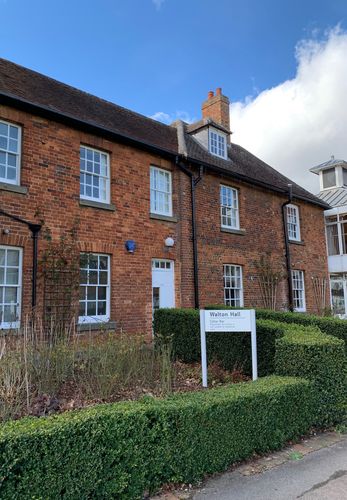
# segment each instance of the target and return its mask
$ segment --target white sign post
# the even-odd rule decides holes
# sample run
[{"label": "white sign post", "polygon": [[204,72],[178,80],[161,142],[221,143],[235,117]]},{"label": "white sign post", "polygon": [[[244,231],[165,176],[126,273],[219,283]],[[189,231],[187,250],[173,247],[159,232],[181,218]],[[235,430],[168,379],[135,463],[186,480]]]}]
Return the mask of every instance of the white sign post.
[{"label": "white sign post", "polygon": [[252,367],[252,379],[255,380],[258,378],[257,371],[257,358],[256,335],[256,331],[255,310],[200,310],[200,324],[201,346],[202,374],[202,383],[203,387],[207,387],[207,364],[206,341],[206,332],[251,332]]}]

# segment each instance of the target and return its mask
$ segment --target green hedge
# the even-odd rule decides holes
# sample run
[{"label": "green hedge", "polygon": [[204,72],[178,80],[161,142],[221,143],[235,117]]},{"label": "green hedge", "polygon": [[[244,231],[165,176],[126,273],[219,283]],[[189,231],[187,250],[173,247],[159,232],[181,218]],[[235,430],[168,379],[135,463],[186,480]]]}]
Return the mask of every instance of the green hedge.
[{"label": "green hedge", "polygon": [[335,337],[324,334],[314,327],[301,329],[301,331],[295,331],[296,325],[286,325],[286,334],[276,341],[276,351],[275,362],[277,374],[282,375],[297,376],[307,378],[313,382],[316,403],[315,416],[315,425],[322,426],[328,426],[338,422],[344,417],[346,410],[346,360],[343,341]]},{"label": "green hedge", "polygon": [[233,462],[247,458],[255,452],[264,452],[281,447],[287,440],[296,438],[309,429],[312,423],[313,400],[311,383],[306,380],[274,376],[259,380],[255,383],[239,384],[223,388],[173,396],[165,400],[156,400],[148,397],[143,401],[101,405],[52,417],[36,419],[26,418],[3,425],[0,431],[0,496],[1,500],[32,499],[72,499],[105,498],[130,499],[142,498],[144,492],[151,492],[166,482],[192,482],[202,478],[204,474],[222,471]]},{"label": "green hedge", "polygon": [[[155,312],[154,319],[154,333],[156,342],[160,342],[162,338],[172,338],[173,351],[175,358],[187,363],[201,361],[199,311],[192,309],[160,309]],[[245,374],[251,375],[251,338],[249,333],[207,333],[207,349],[209,361],[217,359],[225,369],[241,368]],[[274,373],[275,339],[284,334],[284,330],[281,324],[266,320],[257,320],[257,339],[258,371],[259,377]]]},{"label": "green hedge", "polygon": [[[310,315],[305,313],[279,311],[275,311],[263,309],[256,309],[256,315],[258,319],[265,319],[287,323],[294,323],[306,326],[317,326],[320,330],[328,335],[331,335],[341,339],[345,342],[345,349],[347,355],[347,320],[343,320],[335,317],[322,317],[314,315]],[[228,307],[220,305],[212,305],[207,307],[210,309],[228,309]]]}]

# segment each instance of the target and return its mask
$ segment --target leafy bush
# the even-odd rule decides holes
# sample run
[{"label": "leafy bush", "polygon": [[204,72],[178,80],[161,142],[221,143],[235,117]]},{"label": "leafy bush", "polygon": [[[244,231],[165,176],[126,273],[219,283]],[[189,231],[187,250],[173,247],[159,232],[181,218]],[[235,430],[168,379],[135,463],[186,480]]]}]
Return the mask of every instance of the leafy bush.
[{"label": "leafy bush", "polygon": [[4,424],[0,431],[0,497],[4,500],[42,498],[48,499],[65,498],[71,499],[106,498],[132,499],[141,498],[145,491],[152,491],[162,484],[169,482],[191,482],[202,478],[204,474],[223,470],[233,462],[247,458],[254,452],[264,452],[281,447],[288,439],[294,439],[308,430],[312,422],[313,403],[311,385],[308,381],[286,377],[268,377],[249,384],[244,383],[207,391],[176,395],[164,400],[157,400],[148,397],[140,402],[129,402],[95,406],[88,409],[40,419],[26,418]]},{"label": "leafy bush", "polygon": [[314,390],[316,407],[315,412],[315,425],[322,426],[327,426],[341,421],[346,410],[346,361],[343,340],[324,334],[316,327],[306,327],[296,332],[297,325],[285,325],[286,334],[276,341],[276,353],[275,362],[277,374],[303,377],[312,381]]},{"label": "leafy bush", "polygon": [[[155,339],[158,344],[167,337],[172,338],[172,348],[175,357],[184,362],[197,362],[201,360],[200,330],[199,311],[191,309],[160,309],[155,312],[154,321],[154,329]],[[251,338],[250,333],[242,333],[207,333],[207,348],[209,361],[218,360],[225,369],[242,368],[243,373],[251,375]],[[274,372],[275,340],[284,333],[281,324],[265,320],[257,320],[257,338],[258,372],[261,377]]]},{"label": "leafy bush", "polygon": [[[324,317],[302,313],[293,312],[277,311],[262,309],[256,309],[256,315],[258,319],[265,319],[287,323],[294,323],[306,326],[316,326],[325,334],[334,336],[341,339],[345,342],[345,349],[347,355],[347,320],[343,320],[335,317]],[[219,305],[212,305],[207,307],[210,309],[227,309],[230,307]]]}]

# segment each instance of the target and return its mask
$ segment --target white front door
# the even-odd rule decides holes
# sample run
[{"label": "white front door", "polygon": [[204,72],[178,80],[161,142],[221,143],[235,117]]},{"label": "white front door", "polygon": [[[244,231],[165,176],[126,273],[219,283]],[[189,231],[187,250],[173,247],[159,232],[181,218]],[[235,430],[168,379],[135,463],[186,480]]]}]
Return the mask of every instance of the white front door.
[{"label": "white front door", "polygon": [[153,313],[156,309],[163,308],[175,308],[175,298],[174,275],[174,262],[169,260],[157,259],[152,259],[152,293]]}]

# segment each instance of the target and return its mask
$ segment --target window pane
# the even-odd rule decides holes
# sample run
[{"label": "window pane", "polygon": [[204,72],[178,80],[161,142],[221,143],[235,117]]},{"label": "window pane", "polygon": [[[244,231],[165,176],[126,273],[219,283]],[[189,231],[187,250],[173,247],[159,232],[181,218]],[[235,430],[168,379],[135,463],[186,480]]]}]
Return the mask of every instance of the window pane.
[{"label": "window pane", "polygon": [[337,186],[336,185],[336,179],[335,172],[335,168],[330,168],[332,169],[323,170],[322,174],[323,182],[323,188],[328,188]]},{"label": "window pane", "polygon": [[342,246],[342,250],[343,254],[347,254],[347,223],[342,223],[341,226],[341,230]]},{"label": "window pane", "polygon": [[81,272],[81,280],[88,280],[85,287],[83,281],[80,282],[80,321],[82,321],[85,316],[90,317],[87,321],[95,321],[99,318],[105,319],[109,297],[109,287],[108,283],[109,279],[108,275],[109,271],[108,256],[96,254],[81,254],[80,258]]},{"label": "window pane", "polygon": [[20,314],[19,304],[20,298],[20,286],[19,288],[21,274],[20,261],[20,251],[12,248],[2,247],[0,250],[0,284],[5,285],[0,287],[0,327],[7,328],[17,327]]},{"label": "window pane", "polygon": [[19,264],[19,252],[16,250],[8,250],[7,253],[7,265],[10,266],[18,266]]},{"label": "window pane", "polygon": [[98,302],[98,314],[99,316],[106,315],[106,302]]},{"label": "window pane", "polygon": [[90,287],[87,287],[87,300],[96,300],[96,293],[97,287],[92,286],[88,286]]},{"label": "window pane", "polygon": [[224,301],[227,306],[240,307],[242,306],[242,281],[241,277],[242,275],[241,266],[229,265],[224,265]]},{"label": "window pane", "polygon": [[5,287],[4,302],[8,304],[15,303],[17,302],[17,287]]},{"label": "window pane", "polygon": [[17,306],[13,305],[5,305],[3,309],[4,310],[3,321],[6,323],[15,323],[18,319],[18,313]]},{"label": "window pane", "polygon": [[80,152],[80,167],[81,175],[80,179],[81,187],[80,192],[83,198],[84,197],[103,202],[107,202],[108,200],[107,194],[109,191],[110,180],[108,174],[109,169],[108,168],[109,156],[105,153],[86,147],[81,147]]},{"label": "window pane", "polygon": [[4,123],[0,122],[0,135],[8,136],[8,125]]},{"label": "window pane", "polygon": [[171,173],[162,170],[152,166],[150,169],[150,202],[151,212],[166,215],[171,215],[172,194],[171,193],[172,189],[171,186]]},{"label": "window pane", "polygon": [[14,268],[7,268],[6,273],[6,283],[9,284],[13,284],[17,285],[18,284],[19,276],[18,269]]},{"label": "window pane", "polygon": [[343,283],[343,279],[336,279],[332,280],[331,281],[332,306],[334,314],[339,314],[344,315],[346,314],[345,303],[344,290]]},{"label": "window pane", "polygon": [[96,316],[96,302],[87,302],[87,316]]},{"label": "window pane", "polygon": [[343,168],[342,171],[343,169],[343,183],[346,187],[347,185],[347,169]]},{"label": "window pane", "polygon": [[303,271],[293,270],[292,273],[292,280],[294,309],[300,311],[305,311],[305,303],[304,280],[304,276]]},{"label": "window pane", "polygon": [[19,163],[19,127],[3,123],[0,123],[0,180],[14,184],[16,184],[17,176],[18,178],[17,170]]},{"label": "window pane", "polygon": [[328,254],[331,255],[337,255],[341,252],[339,252],[339,248],[338,233],[337,224],[333,224],[335,225],[328,225],[326,228],[327,234]]},{"label": "window pane", "polygon": [[225,186],[221,186],[220,189],[221,211],[221,225],[229,228],[238,229],[239,227],[238,216],[239,218],[238,205],[238,193],[236,189]]}]

